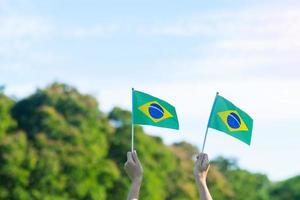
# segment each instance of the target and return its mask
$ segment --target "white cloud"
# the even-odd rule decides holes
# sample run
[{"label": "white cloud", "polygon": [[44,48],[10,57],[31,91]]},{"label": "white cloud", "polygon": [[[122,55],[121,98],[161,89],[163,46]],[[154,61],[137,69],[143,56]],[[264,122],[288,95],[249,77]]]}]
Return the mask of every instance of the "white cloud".
[{"label": "white cloud", "polygon": [[230,79],[233,77],[252,78],[257,76],[264,77],[300,78],[299,60],[300,46],[300,39],[299,35],[300,29],[300,6],[273,6],[268,5],[268,7],[242,8],[240,10],[212,11],[205,13],[199,13],[189,16],[181,17],[173,22],[159,23],[152,26],[143,26],[137,31],[146,36],[163,36],[167,37],[174,36],[179,38],[186,37],[190,37],[194,39],[196,43],[201,43],[194,50],[199,54],[188,60],[178,60],[164,61],[160,66],[169,66],[173,67],[179,71],[191,71],[198,76],[205,79],[216,78]]},{"label": "white cloud", "polygon": [[270,36],[272,37],[289,35],[294,36],[298,35],[300,19],[299,7],[283,6],[285,7],[270,7],[268,4],[268,7],[254,8],[242,8],[239,10],[232,10],[220,11],[216,10],[203,13],[195,13],[189,16],[182,16],[178,18],[173,22],[158,23],[152,26],[145,26],[139,27],[138,31],[143,34],[169,36],[180,36],[184,37],[189,36],[201,37],[205,36],[209,37],[213,37],[217,36],[222,38],[227,37],[252,37]]},{"label": "white cloud", "polygon": [[[44,17],[38,16],[6,15],[8,16],[0,16],[0,68],[3,75],[8,74],[13,74],[21,76],[24,71],[29,72],[32,74],[38,74],[41,69],[52,64],[54,69],[55,67],[58,72],[57,66],[53,63],[64,63],[66,55],[61,55],[56,52],[51,51],[48,46],[48,45],[41,49],[40,47],[43,42],[48,43],[54,38],[60,38],[64,39],[65,37],[82,38],[105,36],[110,34],[118,30],[117,25],[101,25],[97,24],[89,27],[79,28],[67,27],[61,28],[52,21]],[[46,71],[52,71],[50,69]]]},{"label": "white cloud", "polygon": [[32,39],[46,35],[52,29],[49,25],[44,19],[37,17],[15,16],[3,16],[5,17],[0,17],[0,27],[1,25],[0,33],[0,37],[2,40],[5,39],[11,40],[12,39]]},{"label": "white cloud", "polygon": [[53,28],[48,21],[43,18],[34,16],[1,16],[0,19],[0,55],[2,64],[0,64],[0,68],[7,68],[7,65],[2,63],[6,61],[11,61],[8,65],[11,67],[12,65],[16,66],[19,64],[15,62],[22,59],[23,62],[18,62],[24,65],[28,65],[29,63],[24,62],[29,56],[29,54],[33,52],[33,48],[35,44],[43,39],[49,35]]}]

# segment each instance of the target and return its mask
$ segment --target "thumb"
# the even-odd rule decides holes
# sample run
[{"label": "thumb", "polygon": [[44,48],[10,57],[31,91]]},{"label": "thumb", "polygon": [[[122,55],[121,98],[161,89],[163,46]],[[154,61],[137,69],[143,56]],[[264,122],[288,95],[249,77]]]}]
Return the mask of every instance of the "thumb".
[{"label": "thumb", "polygon": [[132,157],[132,153],[131,152],[127,152],[127,162],[134,162]]}]

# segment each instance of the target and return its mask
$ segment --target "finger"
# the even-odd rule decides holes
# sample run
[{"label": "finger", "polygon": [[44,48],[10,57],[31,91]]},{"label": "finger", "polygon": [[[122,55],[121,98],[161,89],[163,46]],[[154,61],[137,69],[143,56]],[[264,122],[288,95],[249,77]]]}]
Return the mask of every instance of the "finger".
[{"label": "finger", "polygon": [[202,165],[203,169],[207,170],[207,169],[209,165],[209,163],[208,156],[206,155],[203,160],[203,161]]},{"label": "finger", "polygon": [[201,162],[201,166],[205,165],[206,162],[208,162],[208,155],[206,154],[202,154]]},{"label": "finger", "polygon": [[205,154],[204,153],[200,153],[199,156],[199,160],[202,165],[204,157]]},{"label": "finger", "polygon": [[205,154],[205,158],[208,160],[209,160],[208,155],[209,154]]},{"label": "finger", "polygon": [[133,157],[134,161],[138,164],[140,164],[140,162],[138,158],[137,152],[135,150],[133,153]]},{"label": "finger", "polygon": [[203,153],[199,153],[197,156],[197,160],[201,160],[203,156]]},{"label": "finger", "polygon": [[131,152],[127,152],[127,162],[133,162],[134,163],[133,159],[132,154]]},{"label": "finger", "polygon": [[206,154],[204,154],[203,159],[203,161],[208,161],[208,155]]},{"label": "finger", "polygon": [[136,150],[132,151],[132,157],[134,162],[136,163],[138,159],[137,158]]},{"label": "finger", "polygon": [[202,160],[203,160],[203,159],[205,155],[204,153],[200,153],[199,155],[199,159]]},{"label": "finger", "polygon": [[135,163],[138,161],[136,160],[138,160],[136,151],[134,150],[132,153],[132,157]]}]

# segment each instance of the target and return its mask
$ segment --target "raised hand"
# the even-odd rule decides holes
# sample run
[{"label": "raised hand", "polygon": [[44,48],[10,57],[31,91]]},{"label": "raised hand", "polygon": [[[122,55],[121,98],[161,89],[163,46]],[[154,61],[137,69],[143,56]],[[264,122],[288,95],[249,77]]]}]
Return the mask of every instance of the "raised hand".
[{"label": "raised hand", "polygon": [[200,193],[200,199],[203,200],[212,200],[212,198],[208,189],[206,182],[207,175],[210,167],[208,157],[208,155],[203,153],[201,153],[197,156],[197,160],[195,164],[194,170],[194,174],[196,181],[199,193]]},{"label": "raised hand", "polygon": [[127,161],[124,166],[124,168],[127,174],[131,180],[132,182],[130,190],[128,196],[127,200],[137,200],[139,195],[139,192],[142,181],[143,173],[143,169],[141,164],[138,158],[136,151],[132,151],[134,152],[127,152]]}]

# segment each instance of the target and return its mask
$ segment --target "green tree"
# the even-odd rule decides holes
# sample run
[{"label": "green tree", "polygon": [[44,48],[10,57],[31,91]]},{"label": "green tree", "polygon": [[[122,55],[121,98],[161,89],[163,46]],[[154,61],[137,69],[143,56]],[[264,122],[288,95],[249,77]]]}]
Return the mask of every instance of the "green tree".
[{"label": "green tree", "polygon": [[296,200],[300,199],[300,176],[296,176],[287,180],[276,183],[273,184],[270,191],[270,195],[272,200],[282,200],[287,199]]},{"label": "green tree", "polygon": [[30,170],[34,167],[37,158],[36,153],[33,149],[29,147],[28,142],[26,136],[22,131],[17,133],[12,133],[7,135],[1,140],[0,145],[0,198],[3,199],[31,199],[29,194],[27,190],[29,187],[30,174]]},{"label": "green tree", "polygon": [[[6,187],[10,194],[17,188],[27,189],[27,194],[33,199],[106,199],[106,191],[111,187],[113,182],[118,177],[119,172],[113,161],[107,159],[108,147],[107,134],[112,128],[105,117],[105,115],[99,111],[97,101],[92,97],[88,95],[81,95],[75,88],[62,84],[55,83],[44,90],[39,90],[34,94],[27,98],[16,103],[12,110],[13,117],[18,121],[19,129],[24,130],[28,139],[28,146],[37,154],[36,162],[33,168],[29,172],[28,177],[29,187],[27,188],[22,185],[17,185],[13,187]],[[23,164],[17,168],[25,168]]]},{"label": "green tree", "polygon": [[[219,169],[226,182],[229,186],[227,193],[229,195],[223,199],[242,200],[268,200],[269,198],[268,194],[270,182],[266,176],[262,174],[255,174],[239,168],[235,159],[226,159],[222,157],[219,157],[211,163]],[[219,185],[219,180],[218,183]]]},{"label": "green tree", "polygon": [[0,92],[0,141],[6,132],[10,132],[13,131],[16,127],[17,124],[16,124],[15,120],[11,117],[10,113],[12,108],[14,105],[14,101],[12,100],[4,94]]}]

